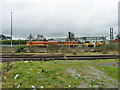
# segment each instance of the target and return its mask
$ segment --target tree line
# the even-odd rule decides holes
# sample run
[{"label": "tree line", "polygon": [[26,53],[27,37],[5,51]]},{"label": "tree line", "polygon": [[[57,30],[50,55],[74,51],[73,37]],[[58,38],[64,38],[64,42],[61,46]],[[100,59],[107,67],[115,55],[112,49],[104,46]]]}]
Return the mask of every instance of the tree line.
[{"label": "tree line", "polygon": [[[26,44],[26,42],[29,40],[12,40],[12,44],[15,45]],[[1,44],[6,45],[10,45],[11,44],[11,40],[1,40],[1,42],[0,40]]]}]

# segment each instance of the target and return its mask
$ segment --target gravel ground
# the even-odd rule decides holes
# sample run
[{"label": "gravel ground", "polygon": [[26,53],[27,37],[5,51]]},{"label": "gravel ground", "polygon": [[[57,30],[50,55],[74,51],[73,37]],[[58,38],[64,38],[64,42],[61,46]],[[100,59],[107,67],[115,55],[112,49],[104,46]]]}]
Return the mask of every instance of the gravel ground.
[{"label": "gravel ground", "polygon": [[[83,88],[94,88],[92,87],[99,88],[103,88],[101,87],[108,88],[118,88],[118,80],[115,79],[110,77],[111,76],[109,76],[105,74],[104,73],[104,72],[94,68],[94,67],[86,65],[86,66],[83,67],[85,68],[79,68],[79,71],[82,73],[78,73],[76,69],[74,69],[74,70],[70,68],[66,71],[72,74],[71,75],[71,76],[77,79],[79,77],[81,77],[85,79],[86,80],[87,80],[86,84],[84,81],[80,83],[80,86],[78,87]],[[99,83],[96,85],[92,85],[89,83],[94,82]]]},{"label": "gravel ground", "polygon": [[102,62],[98,63],[97,61],[97,63],[93,62],[91,62],[91,64],[96,65],[102,66],[113,67],[118,67],[118,63],[116,62]]}]

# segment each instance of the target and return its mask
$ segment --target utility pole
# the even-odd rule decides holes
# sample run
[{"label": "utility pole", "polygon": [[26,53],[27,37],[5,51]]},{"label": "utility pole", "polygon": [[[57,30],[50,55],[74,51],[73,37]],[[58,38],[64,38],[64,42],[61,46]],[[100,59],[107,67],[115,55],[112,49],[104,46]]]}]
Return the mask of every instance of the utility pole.
[{"label": "utility pole", "polygon": [[110,28],[110,42],[114,41],[113,40],[113,28]]},{"label": "utility pole", "polygon": [[11,13],[11,48],[12,46],[12,11]]}]

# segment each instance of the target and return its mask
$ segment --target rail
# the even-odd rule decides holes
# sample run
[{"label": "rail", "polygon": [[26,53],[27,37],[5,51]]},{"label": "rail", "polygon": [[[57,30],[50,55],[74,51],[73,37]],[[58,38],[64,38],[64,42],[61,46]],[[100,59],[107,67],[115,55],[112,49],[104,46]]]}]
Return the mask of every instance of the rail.
[{"label": "rail", "polygon": [[1,56],[2,60],[2,62],[7,62],[22,61],[27,61],[25,60],[31,61],[29,60],[36,61],[43,61],[58,60],[93,60],[108,59],[116,59],[120,58],[120,54],[116,55],[81,55],[67,56],[60,54],[62,55],[3,55]]}]

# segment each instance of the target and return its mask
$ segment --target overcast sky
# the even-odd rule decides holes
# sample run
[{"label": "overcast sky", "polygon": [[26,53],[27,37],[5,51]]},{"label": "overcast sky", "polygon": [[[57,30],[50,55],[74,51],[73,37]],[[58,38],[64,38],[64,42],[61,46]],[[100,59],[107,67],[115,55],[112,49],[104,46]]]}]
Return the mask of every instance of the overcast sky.
[{"label": "overcast sky", "polygon": [[80,37],[83,36],[109,36],[109,28],[112,27],[114,28],[114,32],[116,32],[117,34],[118,28],[118,1],[120,0],[3,0],[2,3],[2,28],[3,28],[1,33],[5,34],[6,35],[10,35],[10,12],[13,12],[13,37],[16,38],[27,38],[30,33],[35,37],[37,34],[41,34],[46,37],[66,37],[68,31],[73,32],[75,35],[76,36]]}]

